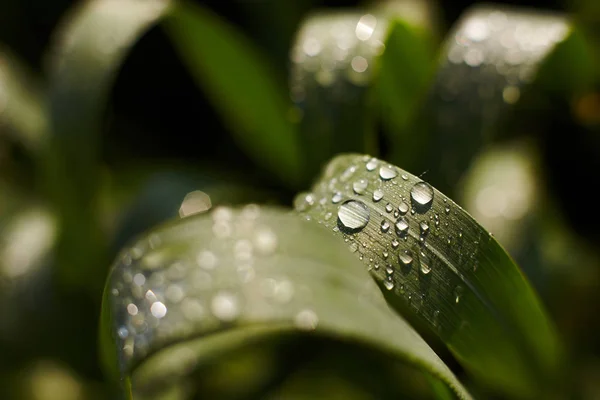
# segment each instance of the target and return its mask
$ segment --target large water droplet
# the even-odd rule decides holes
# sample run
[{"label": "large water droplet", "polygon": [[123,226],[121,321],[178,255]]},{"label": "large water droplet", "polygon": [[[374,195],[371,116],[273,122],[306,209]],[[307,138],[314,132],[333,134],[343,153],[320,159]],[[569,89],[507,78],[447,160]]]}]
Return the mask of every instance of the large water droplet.
[{"label": "large water droplet", "polygon": [[407,234],[409,229],[409,225],[408,222],[405,217],[401,217],[396,223],[395,226],[396,234],[400,236],[403,236]]},{"label": "large water droplet", "polygon": [[392,290],[394,288],[394,284],[393,281],[389,280],[385,279],[387,280],[384,280],[384,287],[388,290]]},{"label": "large water droplet", "polygon": [[340,229],[344,229],[347,231],[354,232],[362,230],[367,224],[370,218],[370,212],[367,206],[361,202],[353,200],[348,200],[339,207],[338,214],[338,220],[340,225]]},{"label": "large water droplet", "polygon": [[399,255],[399,259],[402,264],[406,266],[410,266],[412,264],[413,260],[413,258],[410,252],[410,251],[407,250],[402,252]]},{"label": "large water droplet", "polygon": [[434,193],[432,187],[428,183],[424,182],[419,182],[412,187],[410,194],[415,207],[414,206],[413,210],[416,208],[418,212],[422,213],[427,211],[431,207],[433,200]]},{"label": "large water droplet", "polygon": [[385,180],[389,180],[395,178],[398,174],[396,170],[393,167],[389,166],[382,166],[379,171],[379,175],[381,179]]},{"label": "large water droplet", "polygon": [[390,227],[390,225],[387,220],[383,220],[381,223],[381,232],[386,233],[389,231]]},{"label": "large water droplet", "polygon": [[374,202],[378,202],[383,198],[384,194],[382,190],[380,189],[376,189],[373,193],[372,199]]},{"label": "large water droplet", "polygon": [[355,193],[360,195],[364,194],[368,186],[368,182],[364,178],[353,183],[353,189]]}]

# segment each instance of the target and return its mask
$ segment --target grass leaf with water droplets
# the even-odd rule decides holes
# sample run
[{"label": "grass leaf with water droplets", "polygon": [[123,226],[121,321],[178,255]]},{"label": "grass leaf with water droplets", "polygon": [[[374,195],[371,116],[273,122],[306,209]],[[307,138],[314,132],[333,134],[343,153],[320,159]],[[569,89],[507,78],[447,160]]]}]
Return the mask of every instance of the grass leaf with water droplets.
[{"label": "grass leaf with water droplets", "polygon": [[97,218],[98,184],[100,178],[99,147],[103,117],[110,91],[118,70],[131,46],[162,16],[168,11],[170,2],[166,0],[92,0],[76,6],[65,19],[50,55],[49,94],[49,112],[51,135],[45,161],[48,185],[54,205],[60,220],[62,235],[58,250],[60,275],[65,284],[76,285],[85,283],[90,290],[98,289],[98,265],[90,266],[90,259],[102,263],[103,254],[99,244],[104,242]]},{"label": "grass leaf with water droplets", "polygon": [[[492,236],[455,203],[417,177],[380,160],[358,155],[342,155],[331,161],[320,180],[315,183],[312,193],[299,195],[295,202],[297,210],[304,216],[329,228],[334,235],[345,239],[368,267],[385,292],[402,301],[402,310],[416,315],[444,341],[463,365],[482,381],[515,397],[539,397],[550,387],[560,386],[561,351],[555,332],[538,299],[519,269]],[[353,187],[357,181],[367,181],[367,187],[359,194]],[[383,192],[383,196],[372,197],[376,190]]]},{"label": "grass leaf with water droplets", "polygon": [[237,141],[257,163],[267,168],[278,177],[289,187],[297,187],[303,173],[301,169],[302,162],[297,141],[297,133],[294,126],[288,118],[289,104],[285,89],[278,84],[265,60],[249,40],[212,12],[193,4],[183,2],[178,4],[165,22],[167,30],[176,48],[199,85],[205,90]]},{"label": "grass leaf with water droplets", "polygon": [[[310,339],[321,338],[369,347],[380,355],[394,358],[446,385],[458,398],[471,398],[452,373],[414,330],[388,307],[381,294],[358,260],[340,243],[322,228],[305,222],[288,212],[251,205],[240,209],[217,208],[209,215],[186,218],[148,233],[120,255],[108,279],[104,297],[102,328],[103,355],[109,369],[131,386],[136,399],[153,399],[165,393],[187,387],[189,396],[200,385],[203,395],[210,392],[211,371],[218,370],[218,361],[246,353],[246,349],[258,349],[266,355],[281,353],[287,366],[294,363],[289,359],[300,342],[286,342],[291,337]],[[270,379],[285,380],[277,376],[282,366],[253,363],[247,373],[255,380],[238,377],[236,386],[250,392],[264,385],[271,387]],[[281,339],[285,345],[273,354],[263,347],[264,342],[277,344]],[[299,353],[328,354],[329,345],[316,350],[310,347]],[[232,369],[228,369],[227,387],[231,388]]]}]

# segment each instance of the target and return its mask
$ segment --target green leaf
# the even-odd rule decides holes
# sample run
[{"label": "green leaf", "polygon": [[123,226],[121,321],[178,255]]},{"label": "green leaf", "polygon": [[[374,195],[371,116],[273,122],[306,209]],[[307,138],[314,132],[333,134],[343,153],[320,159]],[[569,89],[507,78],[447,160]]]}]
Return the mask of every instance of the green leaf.
[{"label": "green leaf", "polygon": [[289,104],[285,89],[279,86],[265,60],[252,43],[240,33],[216,15],[199,6],[182,2],[175,7],[165,22],[167,31],[180,55],[199,85],[203,88],[212,100],[214,105],[238,142],[257,163],[267,168],[276,175],[289,187],[297,187],[302,176],[302,162],[295,129],[288,118]]},{"label": "green leaf", "polygon": [[428,98],[421,109],[417,127],[419,134],[427,133],[429,139],[418,153],[417,163],[409,167],[415,171],[429,171],[431,181],[442,191],[452,193],[463,174],[478,151],[497,137],[526,133],[538,127],[540,121],[552,114],[552,95],[561,90],[560,95],[567,97],[588,85],[594,73],[591,57],[582,37],[565,15],[558,13],[490,5],[476,5],[468,10],[450,32],[440,57],[441,63]]},{"label": "green leaf", "polygon": [[97,195],[100,178],[99,152],[103,117],[110,91],[120,66],[129,50],[142,35],[168,11],[170,2],[161,0],[140,1],[130,0],[92,0],[77,6],[65,18],[50,54],[49,93],[49,114],[51,133],[50,142],[46,149],[44,167],[49,192],[61,224],[61,239],[58,247],[59,271],[62,282],[70,286],[86,284],[92,290],[97,289],[104,254],[102,249],[104,240],[98,219]]},{"label": "green leaf", "polygon": [[[365,354],[401,362],[443,383],[459,398],[471,398],[448,368],[406,322],[390,309],[359,261],[340,243],[322,228],[305,222],[285,211],[250,205],[240,209],[218,208],[208,215],[186,218],[148,233],[136,241],[118,257],[108,279],[104,297],[102,326],[103,354],[109,371],[130,384],[136,399],[187,398],[195,392],[209,398],[241,389],[245,393],[259,393],[261,399],[278,388],[295,369],[341,345],[346,347],[340,354],[361,354],[360,348],[370,348]],[[377,368],[370,368],[356,381],[362,381],[371,374],[380,375]]]},{"label": "green leaf", "polygon": [[310,194],[300,194],[295,201],[297,211],[308,219],[324,225],[336,236],[344,239],[363,261],[392,301],[403,312],[415,315],[447,345],[464,367],[485,384],[496,388],[514,397],[541,398],[560,387],[562,352],[553,327],[548,319],[538,298],[517,266],[493,237],[455,203],[416,176],[380,160],[361,155],[343,155],[332,160]]},{"label": "green leaf", "polygon": [[[374,7],[370,13],[363,11],[340,11],[320,12],[308,17],[300,28],[291,55],[292,60],[290,90],[295,106],[303,147],[307,149],[307,168],[312,168],[309,176],[314,176],[322,165],[335,153],[352,151],[374,153],[378,151],[377,124],[378,118],[377,105],[383,106],[383,117],[394,144],[402,139],[398,131],[406,131],[410,116],[424,93],[432,70],[433,50],[428,31],[423,30],[422,22],[403,7]],[[425,2],[414,3],[417,16],[425,12]]]}]

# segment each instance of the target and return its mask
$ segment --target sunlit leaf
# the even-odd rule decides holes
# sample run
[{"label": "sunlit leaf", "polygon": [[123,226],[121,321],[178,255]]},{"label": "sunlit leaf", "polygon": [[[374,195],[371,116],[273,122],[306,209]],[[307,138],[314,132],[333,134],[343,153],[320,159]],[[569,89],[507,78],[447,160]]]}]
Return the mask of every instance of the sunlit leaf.
[{"label": "sunlit leaf", "polygon": [[[110,371],[130,382],[135,399],[155,399],[170,392],[176,399],[191,398],[195,392],[216,399],[220,392],[243,388],[245,393],[262,393],[261,399],[278,387],[292,371],[280,376],[283,367],[305,362],[345,343],[349,346],[342,354],[362,346],[372,349],[368,353],[386,358],[384,354],[442,382],[459,398],[471,398],[448,368],[404,320],[392,312],[360,263],[343,245],[321,228],[305,222],[285,211],[250,205],[240,209],[218,208],[208,215],[186,218],[148,233],[121,253],[108,279],[103,306],[103,355]],[[317,338],[333,339],[330,346],[317,346]],[[380,374],[375,367],[365,372],[359,382],[371,373]],[[216,373],[222,368],[226,371],[225,380]]]},{"label": "sunlit leaf", "polygon": [[[61,223],[61,239],[58,252],[61,279],[68,284],[79,284],[88,281],[88,288],[98,288],[97,277],[92,271],[101,268],[103,236],[99,228],[97,194],[100,177],[99,153],[102,128],[102,118],[107,105],[108,96],[119,68],[131,46],[167,11],[170,2],[166,0],[137,1],[133,0],[92,0],[77,6],[65,18],[50,57],[49,92],[49,102],[51,137],[47,152],[45,169],[48,187]],[[90,260],[95,260],[98,264],[90,265]]]},{"label": "sunlit leaf", "polygon": [[[180,3],[173,9],[165,23],[173,42],[194,78],[211,99],[214,105],[238,142],[256,162],[265,167],[281,179],[283,183],[290,187],[297,186],[302,175],[302,162],[297,141],[296,131],[288,117],[289,107],[284,88],[279,86],[265,60],[252,43],[233,27],[211,12],[197,5]],[[201,123],[198,134],[203,134]]]},{"label": "sunlit leaf", "polygon": [[314,184],[312,193],[299,195],[295,201],[298,212],[312,221],[322,224],[346,243],[360,257],[391,299],[401,299],[401,310],[416,315],[445,342],[465,368],[483,382],[514,397],[541,398],[546,391],[560,387],[561,351],[556,335],[537,297],[519,269],[491,235],[450,199],[419,178],[384,161],[361,155],[342,155],[330,162],[320,180]]},{"label": "sunlit leaf", "polygon": [[[545,115],[552,113],[547,104],[551,100],[547,91],[561,89],[564,97],[588,84],[593,71],[586,46],[568,18],[563,14],[524,9],[482,5],[477,5],[464,14],[449,34],[442,53],[441,64],[430,94],[421,111],[419,130],[426,131],[430,138],[426,147],[421,149],[415,170],[430,172],[432,182],[442,190],[451,193],[474,156],[484,145],[501,135],[513,134],[535,125]],[[515,119],[515,112],[522,108],[534,111],[535,122],[530,114]]]}]

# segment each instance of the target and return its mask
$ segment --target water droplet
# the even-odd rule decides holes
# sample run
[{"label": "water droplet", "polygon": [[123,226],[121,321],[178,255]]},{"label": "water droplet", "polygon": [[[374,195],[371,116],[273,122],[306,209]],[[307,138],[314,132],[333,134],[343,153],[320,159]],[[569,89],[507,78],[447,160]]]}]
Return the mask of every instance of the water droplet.
[{"label": "water droplet", "polygon": [[409,225],[408,222],[405,217],[401,217],[396,223],[395,226],[396,234],[400,236],[403,236],[407,234],[409,229]]},{"label": "water droplet", "polygon": [[445,213],[448,214],[449,214],[451,210],[450,209],[447,205],[445,208]]},{"label": "water droplet", "polygon": [[205,250],[203,250],[198,253],[196,260],[199,266],[202,268],[210,270],[210,269],[214,269],[217,264],[217,257],[211,251]]},{"label": "water droplet", "polygon": [[459,285],[455,288],[454,292],[455,298],[455,303],[458,304],[463,293],[463,287]]},{"label": "water droplet", "polygon": [[397,249],[398,248],[400,243],[399,242],[397,239],[393,239],[391,243],[391,245],[393,249]]},{"label": "water droplet", "polygon": [[381,223],[381,232],[383,233],[387,233],[389,231],[390,225],[387,220],[383,220]]},{"label": "water droplet", "polygon": [[155,318],[160,319],[164,317],[167,313],[167,307],[162,303],[163,302],[157,301],[151,305],[150,309],[151,313]]},{"label": "water droplet", "polygon": [[358,244],[355,242],[353,242],[349,244],[349,248],[351,252],[356,252],[358,249]]},{"label": "water droplet", "polygon": [[230,322],[236,319],[239,315],[240,311],[237,298],[232,294],[226,292],[222,292],[217,294],[211,301],[211,311],[216,317],[222,321],[226,322]]},{"label": "water droplet", "polygon": [[333,194],[332,198],[332,202],[333,204],[337,204],[341,202],[343,198],[342,194],[339,192],[337,192]]},{"label": "water droplet", "polygon": [[364,178],[353,183],[353,189],[355,193],[360,195],[364,194],[368,186],[368,182]]},{"label": "water droplet", "polygon": [[345,182],[349,180],[352,175],[356,172],[356,167],[354,166],[350,166],[344,171],[340,177],[340,181],[343,182]]},{"label": "water droplet", "polygon": [[398,174],[396,170],[391,166],[382,166],[379,171],[379,175],[381,179],[385,180],[389,180],[395,178]]},{"label": "water droplet", "polygon": [[399,211],[395,210],[393,214],[394,218],[398,218],[400,215]]},{"label": "water droplet", "polygon": [[271,230],[266,228],[260,230],[256,234],[254,238],[254,242],[257,250],[260,254],[267,255],[272,254],[276,249],[278,244],[278,240],[276,234]]},{"label": "water droplet", "polygon": [[386,280],[388,279],[384,280],[384,285],[387,290],[392,290],[394,287],[394,283],[390,280]]},{"label": "water droplet", "polygon": [[318,323],[318,317],[315,312],[309,309],[304,309],[296,315],[294,320],[295,324],[299,329],[304,330],[314,330]]},{"label": "water droplet", "polygon": [[127,328],[125,327],[120,327],[117,332],[118,335],[121,339],[125,339],[129,336],[129,332]]},{"label": "water droplet", "polygon": [[405,250],[399,254],[399,259],[402,264],[406,266],[410,266],[412,264],[413,260],[413,258],[409,250]]},{"label": "water droplet", "polygon": [[403,201],[402,201],[398,207],[398,211],[403,215],[407,213],[409,209],[409,207],[407,203]]},{"label": "water droplet", "polygon": [[378,163],[377,159],[373,158],[372,158],[366,163],[366,167],[367,171],[371,171],[375,170],[378,164]]},{"label": "water droplet", "polygon": [[431,259],[425,253],[421,252],[419,256],[420,266],[420,270],[424,275],[428,275],[431,271]]},{"label": "water droplet", "polygon": [[367,206],[361,202],[352,200],[349,200],[341,205],[338,211],[338,220],[341,225],[341,228],[354,232],[362,230],[367,224],[370,218],[370,212]]},{"label": "water droplet", "polygon": [[129,305],[128,303],[127,309],[128,313],[132,316],[134,316],[138,314],[138,308],[135,304],[131,303]]},{"label": "water droplet", "polygon": [[311,193],[300,193],[295,197],[294,202],[294,208],[298,211],[304,211],[308,208],[314,205],[315,199],[313,194]]},{"label": "water droplet", "polygon": [[372,199],[374,202],[378,202],[383,198],[384,194],[382,190],[381,189],[377,189],[373,192],[373,196]]},{"label": "water droplet", "polygon": [[327,220],[332,219],[330,218],[334,215],[330,212],[328,212],[324,215],[324,219]]},{"label": "water droplet", "polygon": [[401,176],[404,181],[408,180],[408,175],[404,174],[401,175]]},{"label": "water droplet", "polygon": [[420,229],[421,233],[424,237],[425,234],[426,236],[429,231],[429,226],[426,221],[422,221],[420,224]]},{"label": "water droplet", "polygon": [[389,203],[387,204],[386,204],[385,208],[386,212],[390,213],[391,212],[393,211],[393,206]]},{"label": "water droplet", "polygon": [[384,250],[382,253],[383,258],[386,259],[389,257],[389,253],[388,252]]},{"label": "water droplet", "polygon": [[[410,192],[411,198],[419,212],[425,212],[431,207],[433,199],[434,194],[433,189],[428,183],[424,182],[419,182],[413,186]],[[413,212],[415,209],[413,207]]]}]

